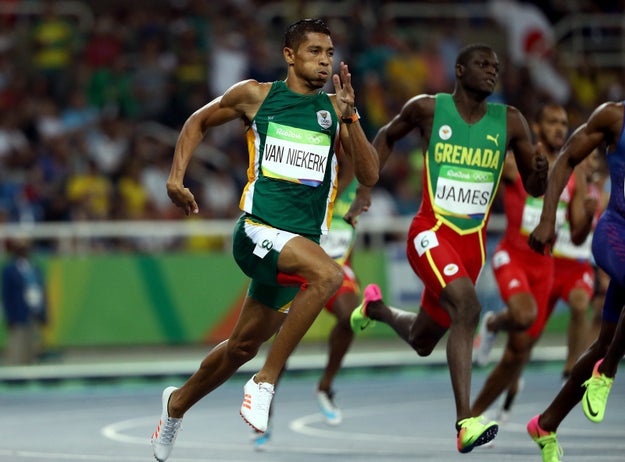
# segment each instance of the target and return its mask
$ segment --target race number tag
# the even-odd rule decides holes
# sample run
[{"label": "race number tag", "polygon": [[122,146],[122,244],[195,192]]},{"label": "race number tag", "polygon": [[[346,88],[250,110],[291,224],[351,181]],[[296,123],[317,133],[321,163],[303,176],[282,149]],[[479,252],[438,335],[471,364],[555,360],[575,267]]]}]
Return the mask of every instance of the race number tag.
[{"label": "race number tag", "polygon": [[427,251],[438,246],[439,244],[435,232],[428,230],[420,233],[413,239],[413,244],[420,258]]},{"label": "race number tag", "polygon": [[353,228],[337,229],[332,227],[327,235],[322,235],[320,239],[320,245],[329,256],[334,260],[345,257],[351,248],[354,238],[354,233]]},{"label": "race number tag", "polygon": [[575,245],[572,241],[569,222],[565,222],[561,228],[559,229],[557,237],[553,247],[552,254],[555,256],[578,260],[579,261],[588,261],[592,253],[592,230],[589,234],[584,242],[580,245]]},{"label": "race number tag", "polygon": [[543,197],[537,198],[527,196],[523,211],[521,229],[521,235],[528,236],[534,230],[540,221],[540,217],[542,212],[543,202]]},{"label": "race number tag", "polygon": [[[528,237],[532,231],[538,226],[541,217],[543,205],[543,197],[538,198],[527,196],[523,211],[521,227],[521,234]],[[557,203],[555,229],[557,233],[566,219],[566,213],[567,203],[562,200]]]},{"label": "race number tag", "polygon": [[268,239],[263,239],[259,241],[258,241],[254,249],[253,254],[257,256],[262,259],[263,258],[267,255],[267,253],[273,249],[274,245],[272,241]]}]

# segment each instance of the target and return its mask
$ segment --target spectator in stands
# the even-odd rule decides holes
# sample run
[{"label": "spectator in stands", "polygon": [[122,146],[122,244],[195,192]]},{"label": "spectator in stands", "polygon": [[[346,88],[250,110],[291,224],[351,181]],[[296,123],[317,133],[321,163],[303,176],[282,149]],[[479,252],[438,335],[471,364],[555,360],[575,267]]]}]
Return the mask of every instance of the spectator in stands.
[{"label": "spectator in stands", "polygon": [[[280,38],[274,33],[295,9],[277,11],[271,21],[261,24],[264,3],[252,2],[258,9],[240,8],[240,1],[206,2],[202,1],[156,2],[146,11],[142,3],[81,2],[82,8],[92,8],[94,24],[60,9],[59,2],[44,0],[32,3],[33,15],[5,14],[0,19],[0,110],[18,114],[17,126],[25,135],[31,152],[43,158],[51,141],[39,138],[38,125],[48,133],[67,129],[66,123],[78,124],[76,108],[68,97],[76,90],[85,89],[88,105],[131,123],[155,118],[170,128],[179,129],[187,114],[210,98],[211,88],[229,86],[242,71],[261,82],[279,79],[281,60],[268,60],[266,50],[272,50]],[[424,18],[384,15],[385,8],[380,2],[354,3],[348,15],[334,17],[332,28],[337,30],[337,52],[353,57],[356,73],[359,77],[357,93],[363,97],[359,107],[365,132],[370,138],[404,103],[391,95],[386,66],[408,37],[428,46],[435,53],[423,56],[429,62],[426,80],[430,87],[453,80],[455,59],[461,42],[475,18],[454,16],[451,9],[441,9],[434,28],[419,28]],[[555,55],[544,54],[535,69],[516,57],[521,46],[521,54],[553,48],[553,20],[573,12],[611,11],[618,7],[611,5],[593,5],[587,0],[576,6],[530,5],[516,1],[492,0],[492,4],[503,5],[504,20],[513,20],[513,27],[489,28],[488,34],[500,38],[520,32],[529,40],[502,40],[497,42],[515,47],[499,54],[510,72],[505,72],[499,90],[504,103],[517,107],[522,113],[534,113],[539,105],[540,84],[556,81],[555,88],[565,94],[569,87],[586,100],[592,100],[592,93],[603,100],[622,100],[623,90],[619,69],[602,69],[591,92],[588,85],[597,67],[590,62],[588,72],[578,76],[566,72],[562,82],[547,77],[559,72]],[[588,102],[581,106],[574,96],[566,105],[573,126],[585,120]],[[236,123],[232,130],[224,129],[210,142],[223,152],[238,133]],[[40,125],[41,113],[49,107],[44,99],[54,100],[61,124],[53,118]],[[139,59],[149,46],[145,38],[161,36],[153,61]],[[236,31],[243,46],[231,50],[219,43],[229,37],[224,31]],[[175,82],[171,87],[152,74],[155,64],[159,74],[163,68]],[[150,90],[151,98],[137,82],[152,81],[164,92]],[[10,165],[6,173],[11,176],[21,175],[21,166]],[[439,57],[446,65],[448,76],[440,80]],[[231,58],[239,70],[234,71],[225,65],[215,65]],[[342,39],[342,29],[360,31]],[[403,185],[397,184],[391,194],[407,190]],[[66,199],[57,195],[52,202],[60,204]],[[521,14],[509,14],[519,6]],[[64,214],[53,212],[50,217],[60,217]],[[46,31],[55,32],[52,40]],[[538,74],[540,81],[532,80]]]},{"label": "spectator in stands", "polygon": [[83,55],[85,62],[91,69],[95,69],[111,67],[115,61],[123,52],[123,44],[116,28],[115,19],[111,13],[106,13],[95,19],[95,25],[92,34],[88,37],[84,46]]},{"label": "spectator in stands", "polygon": [[102,174],[97,168],[97,164],[92,160],[88,160],[85,167],[84,171],[77,172],[68,178],[67,189],[66,193],[72,208],[72,219],[80,221],[85,220],[105,220],[110,218],[113,187],[110,179]]},{"label": "spectator in stands", "polygon": [[133,120],[139,115],[139,103],[134,93],[132,76],[127,56],[123,54],[116,57],[113,63],[110,67],[102,67],[95,70],[89,74],[87,84],[87,96],[89,104],[98,108],[102,111],[106,111],[119,116]]},{"label": "spectator in stands", "polygon": [[35,66],[35,70],[43,76],[48,86],[51,97],[60,104],[66,99],[73,77],[72,70],[74,63],[74,55],[77,51],[78,37],[74,26],[66,17],[59,14],[57,2],[52,0],[44,0],[42,14],[38,18],[35,26],[32,30],[33,62]]},{"label": "spectator in stands", "polygon": [[127,119],[111,114],[104,114],[92,128],[85,133],[85,149],[88,156],[96,165],[97,170],[101,173],[111,178],[116,178],[119,174],[122,164],[127,156],[132,132],[132,127]]},{"label": "spectator in stands", "polygon": [[139,118],[146,120],[157,119],[163,115],[172,93],[172,73],[176,64],[173,54],[166,46],[159,30],[146,31],[141,39],[139,52],[133,67],[133,92],[137,100],[139,111]]},{"label": "spectator in stands", "polygon": [[116,206],[113,211],[116,218],[124,220],[145,220],[153,218],[155,211],[148,192],[141,181],[142,162],[140,159],[130,156],[127,161],[122,167],[120,175],[115,188]]}]

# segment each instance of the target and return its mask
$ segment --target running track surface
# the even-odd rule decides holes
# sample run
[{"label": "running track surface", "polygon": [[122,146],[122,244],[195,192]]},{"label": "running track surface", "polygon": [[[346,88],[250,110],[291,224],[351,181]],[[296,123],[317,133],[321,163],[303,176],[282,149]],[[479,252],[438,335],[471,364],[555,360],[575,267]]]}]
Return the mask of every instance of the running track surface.
[{"label": "running track surface", "polygon": [[[498,462],[506,461],[541,462],[541,456],[534,442],[526,436],[525,423],[546,407],[560,387],[561,362],[543,362],[530,365],[524,375],[525,385],[509,420],[501,426],[492,448],[481,447],[468,454],[457,453],[454,426],[454,406],[448,372],[443,364],[393,367],[344,369],[335,380],[337,402],[343,410],[344,422],[338,427],[326,426],[317,408],[314,393],[319,370],[293,371],[286,374],[275,395],[272,439],[263,452],[255,451],[250,442],[251,431],[239,416],[243,385],[251,375],[245,372],[236,375],[223,386],[202,400],[187,413],[174,450],[168,462],[226,461],[257,462],[395,461],[449,462],[453,461]],[[161,392],[166,385],[180,385],[184,379],[183,375],[148,379],[68,380],[0,384],[0,462],[48,462],[153,461],[149,437],[159,420]],[[565,462],[622,462],[625,458],[625,389],[616,377],[604,423],[596,424],[587,421],[579,404],[562,424],[559,434]],[[490,368],[474,369],[472,395],[477,392]]]}]

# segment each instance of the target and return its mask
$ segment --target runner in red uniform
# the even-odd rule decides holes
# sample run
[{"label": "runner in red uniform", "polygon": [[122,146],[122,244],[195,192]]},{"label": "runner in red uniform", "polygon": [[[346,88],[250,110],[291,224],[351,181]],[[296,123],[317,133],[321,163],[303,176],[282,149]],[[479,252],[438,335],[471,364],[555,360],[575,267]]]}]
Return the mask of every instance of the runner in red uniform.
[{"label": "runner in red uniform", "polygon": [[550,174],[550,181],[544,196],[544,205],[539,225],[530,234],[529,243],[532,249],[542,254],[552,245],[556,236],[554,227],[557,201],[576,165],[601,146],[610,172],[611,191],[608,203],[595,228],[592,245],[592,253],[596,262],[611,278],[606,294],[599,336],[580,357],[571,371],[571,375],[545,410],[531,419],[527,425],[527,432],[540,448],[544,462],[561,462],[562,450],[559,445],[556,433],[561,423],[580,400],[586,417],[593,422],[600,422],[605,414],[609,393],[619,365],[625,355],[625,318],[623,314],[625,305],[625,243],[623,239],[625,225],[625,104],[620,102],[604,102],[596,108],[585,122],[568,139]]},{"label": "runner in red uniform", "polygon": [[[488,377],[472,406],[472,415],[481,415],[507,388],[518,385],[523,368],[529,359],[532,347],[540,335],[546,315],[548,299],[553,279],[553,262],[550,256],[536,256],[527,245],[527,237],[539,219],[542,206],[542,199],[529,196],[524,190],[514,157],[507,155],[502,176],[504,186],[504,205],[507,222],[506,230],[492,258],[492,266],[502,299],[507,305],[497,313],[490,311],[483,316],[478,335],[475,340],[474,359],[477,365],[487,366],[497,332],[506,331],[508,336],[503,356]],[[549,104],[540,109],[533,127],[537,139],[542,142],[550,164],[565,141],[568,130],[568,115],[562,106]],[[498,418],[506,418],[501,413]]]},{"label": "runner in red uniform", "polygon": [[581,163],[569,180],[565,189],[565,194],[569,199],[567,219],[560,229],[552,252],[554,264],[554,279],[548,306],[549,317],[560,299],[566,302],[570,311],[567,339],[567,355],[562,374],[564,379],[568,378],[570,371],[580,354],[588,346],[589,334],[589,327],[586,319],[589,307],[595,288],[595,271],[591,263],[592,230],[599,218],[601,211],[599,206],[601,199],[601,192],[595,181],[599,163],[599,151],[595,152]]},{"label": "runner in red uniform", "polygon": [[[501,420],[505,420],[516,394],[521,386],[520,381],[523,370],[530,358],[531,352],[543,331],[553,306],[548,305],[554,278],[554,261],[550,255],[538,255],[531,250],[527,242],[528,236],[538,222],[542,208],[542,198],[529,198],[520,185],[520,179],[513,163],[513,159],[509,156],[503,173],[505,185],[504,203],[508,224],[506,232],[493,257],[493,270],[506,307],[497,313],[490,312],[484,316],[476,342],[476,363],[485,367],[498,330],[509,332],[502,357],[487,378],[472,406],[473,415],[481,415],[507,389],[508,394],[498,415]],[[568,134],[568,117],[564,108],[554,104],[546,104],[540,111],[534,125],[535,134],[545,147],[550,164],[554,161]],[[576,241],[581,242],[589,232],[592,217],[581,220],[574,215],[571,224]],[[565,221],[570,200],[570,190],[564,190],[558,205],[558,229]]]},{"label": "runner in red uniform", "polygon": [[[539,219],[542,206],[542,198],[533,198],[524,191],[514,158],[507,155],[502,178],[504,185],[504,207],[507,220],[506,230],[492,258],[492,265],[502,299],[507,304],[505,308],[496,313],[490,311],[484,315],[475,346],[475,362],[482,366],[487,365],[496,333],[501,330],[511,332],[526,332],[533,338],[537,338],[541,325],[533,323],[545,315],[553,278],[553,263],[550,256],[537,256],[531,252],[527,242],[527,237]],[[533,127],[537,138],[542,142],[551,164],[565,141],[568,131],[568,117],[564,108],[557,105],[545,105],[540,111]],[[514,338],[509,338],[508,345],[512,351],[526,350],[527,346],[513,344]],[[560,222],[563,217],[565,204],[559,204]]]}]

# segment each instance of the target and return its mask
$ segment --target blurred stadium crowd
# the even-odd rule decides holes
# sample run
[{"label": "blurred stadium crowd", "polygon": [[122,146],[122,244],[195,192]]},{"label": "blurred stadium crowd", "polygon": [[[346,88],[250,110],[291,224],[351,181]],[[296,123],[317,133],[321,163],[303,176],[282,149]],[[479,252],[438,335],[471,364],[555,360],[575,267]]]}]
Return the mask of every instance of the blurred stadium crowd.
[{"label": "blurred stadium crowd", "polygon": [[[61,1],[0,0],[0,221],[25,223],[94,220],[179,220],[183,214],[172,207],[164,188],[180,124],[194,111],[236,82],[248,78],[269,81],[285,77],[285,67],[281,53],[284,28],[292,21],[314,14],[309,5],[324,6],[321,16],[327,18],[337,50],[337,59],[349,63],[357,89],[357,104],[368,134],[373,137],[378,127],[385,123],[411,95],[452,90],[455,55],[463,45],[478,40],[495,47],[504,66],[499,87],[493,98],[518,107],[530,121],[541,102],[554,99],[567,107],[573,128],[601,101],[624,99],[622,66],[603,68],[593,64],[591,57],[579,57],[581,64],[569,65],[559,56],[557,43],[552,43],[548,27],[575,13],[623,14],[623,2],[565,1],[522,3],[507,1],[482,2],[458,1],[393,2],[400,6],[418,6],[441,14],[424,17],[381,14],[388,1],[268,2],[241,0]],[[232,218],[238,215],[238,197],[246,179],[247,156],[240,121],[208,134],[187,181],[199,201],[201,218]],[[411,214],[418,208],[421,190],[420,157],[415,150],[419,134],[404,141],[382,175],[370,217]],[[546,27],[537,20],[536,33],[523,43],[523,57],[515,57],[510,25],[496,12],[495,3],[505,6],[505,17],[520,20],[510,8],[523,5],[548,22]],[[89,24],[70,13],[77,2],[88,13]],[[454,11],[471,6],[484,14],[457,16]],[[19,11],[28,2],[28,15]]]}]

